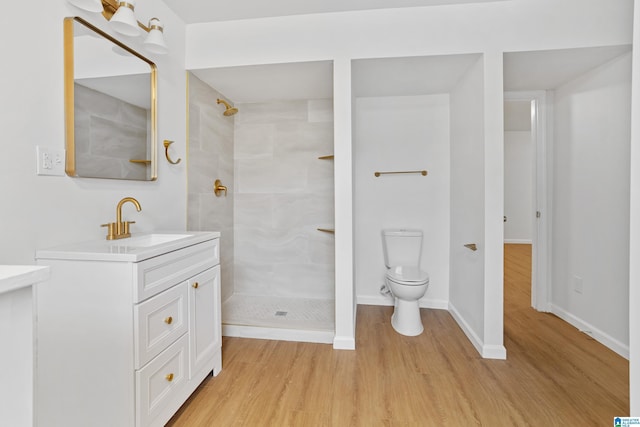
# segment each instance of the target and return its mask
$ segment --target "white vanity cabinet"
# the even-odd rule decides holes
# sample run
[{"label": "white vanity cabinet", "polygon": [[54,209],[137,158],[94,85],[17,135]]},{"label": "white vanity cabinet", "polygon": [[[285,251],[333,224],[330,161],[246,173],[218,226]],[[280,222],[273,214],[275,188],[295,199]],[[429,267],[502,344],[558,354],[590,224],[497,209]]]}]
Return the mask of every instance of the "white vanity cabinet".
[{"label": "white vanity cabinet", "polygon": [[101,426],[136,427],[164,425],[210,372],[216,375],[221,371],[221,339],[219,233],[200,233],[183,234],[175,240],[147,246],[136,246],[136,242],[143,242],[134,238],[127,242],[97,242],[67,246],[37,252],[38,264],[49,266],[51,271],[50,285],[36,292],[37,331],[36,384],[36,425],[44,427]]}]

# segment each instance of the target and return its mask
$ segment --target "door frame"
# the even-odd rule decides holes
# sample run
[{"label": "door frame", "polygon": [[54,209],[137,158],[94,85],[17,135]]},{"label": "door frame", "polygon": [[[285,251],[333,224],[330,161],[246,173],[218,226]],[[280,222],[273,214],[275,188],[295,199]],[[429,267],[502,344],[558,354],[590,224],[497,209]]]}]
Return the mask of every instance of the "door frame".
[{"label": "door frame", "polygon": [[531,292],[531,306],[535,309],[542,312],[550,312],[550,284],[551,252],[550,248],[551,226],[551,200],[547,185],[551,180],[550,156],[551,122],[548,112],[551,100],[552,94],[542,90],[536,91],[508,91],[504,93],[504,100],[531,101],[531,136],[534,147],[534,163],[532,229],[532,263]]}]

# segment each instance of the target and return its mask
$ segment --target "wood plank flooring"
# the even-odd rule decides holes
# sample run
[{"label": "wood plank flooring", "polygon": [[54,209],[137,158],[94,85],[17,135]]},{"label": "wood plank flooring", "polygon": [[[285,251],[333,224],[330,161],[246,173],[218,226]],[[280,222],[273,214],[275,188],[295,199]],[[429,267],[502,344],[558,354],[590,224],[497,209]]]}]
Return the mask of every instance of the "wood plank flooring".
[{"label": "wood plank flooring", "polygon": [[628,362],[621,357],[553,315],[537,312],[530,307],[530,245],[505,245],[505,343],[508,359],[504,361],[482,359],[446,310],[421,310],[425,331],[420,337],[404,337],[394,332],[390,324],[392,307],[359,306],[357,316],[356,351],[333,350],[331,345],[231,338],[223,339],[223,370],[217,378],[209,377],[169,423],[171,427],[250,426],[543,426],[612,426],[613,417],[629,415]]}]

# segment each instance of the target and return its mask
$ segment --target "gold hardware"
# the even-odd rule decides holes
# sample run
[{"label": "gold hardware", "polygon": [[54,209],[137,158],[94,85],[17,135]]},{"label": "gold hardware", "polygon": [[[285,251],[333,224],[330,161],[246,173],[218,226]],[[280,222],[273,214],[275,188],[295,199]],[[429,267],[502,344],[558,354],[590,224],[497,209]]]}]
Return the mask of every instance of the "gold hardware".
[{"label": "gold hardware", "polygon": [[232,107],[229,103],[222,99],[217,99],[217,104],[222,104],[224,105],[226,109],[223,113],[224,116],[232,116],[238,112],[238,110],[236,107]]},{"label": "gold hardware", "polygon": [[167,161],[171,164],[177,164],[181,162],[181,158],[179,158],[175,161],[173,161],[170,157],[168,152],[169,148],[170,145],[176,141],[166,140],[164,140],[163,145],[164,143],[165,150],[165,154]]},{"label": "gold hardware", "polygon": [[[121,49],[146,63],[149,67],[151,86],[149,95],[150,103],[150,116],[147,121],[149,129],[149,140],[148,147],[150,151],[149,169],[145,178],[128,178],[118,175],[109,174],[108,178],[121,179],[127,179],[155,181],[157,177],[157,146],[156,141],[157,119],[157,67],[153,62],[100,29],[79,17],[69,17],[64,19],[64,85],[65,117],[65,171],[68,176],[97,177],[104,178],[108,176],[96,176],[94,171],[89,170],[79,174],[78,170],[79,160],[76,155],[75,115],[74,94],[74,63],[75,59],[74,42],[74,28],[75,24],[85,27],[79,32],[81,33],[88,29],[103,38],[109,41]],[[117,2],[112,0],[102,0],[103,8],[103,15],[109,19],[117,9]]]},{"label": "gold hardware", "polygon": [[171,325],[173,321],[173,318],[170,316],[166,318],[165,317],[164,322],[167,323],[169,325]]},{"label": "gold hardware", "polygon": [[227,187],[222,185],[220,180],[218,178],[214,183],[214,192],[217,197],[220,197],[220,193],[223,192],[224,192],[225,197],[227,194]]},{"label": "gold hardware", "polygon": [[170,373],[165,376],[165,377],[167,381],[171,382],[173,380],[174,376],[174,374],[172,373]]},{"label": "gold hardware", "polygon": [[122,221],[122,207],[126,202],[130,202],[134,204],[138,212],[142,210],[139,202],[135,198],[129,197],[124,197],[118,204],[116,210],[116,222],[112,223],[102,224],[101,226],[108,227],[108,233],[106,237],[107,240],[113,240],[125,238],[130,237],[130,229],[129,225],[135,223],[135,221]]},{"label": "gold hardware", "polygon": [[400,171],[380,172],[376,172],[373,174],[377,177],[378,177],[384,174],[422,174],[420,175],[425,176],[429,173],[425,170],[421,170],[423,171]]},{"label": "gold hardware", "polygon": [[334,229],[318,228],[317,229],[317,230],[323,232],[333,234],[335,233],[335,231]]},{"label": "gold hardware", "polygon": [[476,251],[477,249],[477,245],[474,243],[470,243],[472,244],[466,244],[463,246],[473,251]]},{"label": "gold hardware", "polygon": [[140,164],[149,165],[151,164],[151,160],[135,159],[130,159],[129,161],[132,163]]},{"label": "gold hardware", "polygon": [[195,289],[198,289],[199,285],[199,284],[200,283],[196,282],[191,286]]},{"label": "gold hardware", "polygon": [[[127,7],[134,10],[134,6],[128,3],[122,1],[112,0],[101,0],[103,6],[103,10],[102,15],[108,20],[110,20],[117,10],[119,6]],[[145,31],[149,33],[152,28],[147,27],[139,21],[137,21],[139,27]]]},{"label": "gold hardware", "polygon": [[326,156],[322,156],[318,157],[318,159],[323,160],[332,160],[334,159],[334,155],[324,155]]}]

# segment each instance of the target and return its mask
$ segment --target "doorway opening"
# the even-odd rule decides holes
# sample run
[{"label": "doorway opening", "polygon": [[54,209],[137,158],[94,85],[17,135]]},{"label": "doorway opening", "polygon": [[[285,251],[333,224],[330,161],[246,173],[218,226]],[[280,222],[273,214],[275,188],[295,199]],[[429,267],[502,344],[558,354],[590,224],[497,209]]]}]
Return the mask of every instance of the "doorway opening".
[{"label": "doorway opening", "polygon": [[505,243],[531,244],[531,306],[539,311],[546,312],[550,311],[549,303],[548,274],[548,246],[549,238],[548,219],[550,212],[547,196],[547,133],[546,108],[548,94],[544,91],[505,92]]}]

